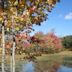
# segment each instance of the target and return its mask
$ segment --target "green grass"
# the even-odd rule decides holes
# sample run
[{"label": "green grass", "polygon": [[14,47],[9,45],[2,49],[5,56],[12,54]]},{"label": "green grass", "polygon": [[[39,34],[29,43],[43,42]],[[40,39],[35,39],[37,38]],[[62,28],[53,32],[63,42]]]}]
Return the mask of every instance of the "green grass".
[{"label": "green grass", "polygon": [[68,66],[72,66],[72,52],[70,51],[63,51],[63,52],[52,54],[44,54],[41,56],[37,57],[37,61],[42,62],[44,61],[45,63],[45,61],[50,64],[52,64],[54,62],[58,62],[64,65]]}]

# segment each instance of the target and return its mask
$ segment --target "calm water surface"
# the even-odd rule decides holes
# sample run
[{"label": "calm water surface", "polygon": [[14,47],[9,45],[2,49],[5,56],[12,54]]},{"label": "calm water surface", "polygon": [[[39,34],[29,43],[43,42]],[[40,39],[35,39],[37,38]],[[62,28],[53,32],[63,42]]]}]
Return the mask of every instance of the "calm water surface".
[{"label": "calm water surface", "polygon": [[67,67],[63,66],[61,66],[58,70],[58,72],[72,72],[72,68]]},{"label": "calm water surface", "polygon": [[31,62],[28,62],[22,65],[22,71],[20,72],[35,72],[34,69],[34,64],[31,60]]},{"label": "calm water surface", "polygon": [[[21,67],[19,70],[16,71],[16,72],[38,72],[38,71],[36,71],[36,68],[35,68],[35,63],[31,61],[28,62],[28,61],[24,63],[20,67]],[[66,67],[66,66],[60,66],[60,67],[57,72],[72,72],[72,68]],[[39,71],[39,72],[46,72],[46,71],[43,70],[43,71]],[[6,72],[10,72],[10,71],[6,71]],[[1,70],[0,71],[1,72]],[[45,66],[45,65],[44,65]],[[47,72],[48,72],[48,71]]]},{"label": "calm water surface", "polygon": [[[22,65],[22,72],[35,72],[35,70],[34,63],[32,62],[27,62],[26,64]],[[72,72],[72,68],[66,67],[64,66],[60,66],[60,67],[57,72]],[[45,71],[44,70],[44,72],[45,72]]]}]

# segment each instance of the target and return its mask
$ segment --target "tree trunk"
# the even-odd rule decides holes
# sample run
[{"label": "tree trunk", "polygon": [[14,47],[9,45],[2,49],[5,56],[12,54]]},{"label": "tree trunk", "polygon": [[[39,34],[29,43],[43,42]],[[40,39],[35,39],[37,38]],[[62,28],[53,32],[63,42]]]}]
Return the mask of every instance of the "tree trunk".
[{"label": "tree trunk", "polygon": [[15,72],[15,42],[13,42],[12,54],[12,71],[10,72]]},{"label": "tree trunk", "polygon": [[12,56],[12,48],[11,50],[10,61],[10,68],[11,72],[13,72],[12,69],[13,65]]},{"label": "tree trunk", "polygon": [[[15,38],[13,36],[13,47],[11,51],[11,63],[10,61],[11,67],[11,72],[15,72]],[[12,16],[12,22],[13,34],[14,32],[14,26],[13,28],[14,24],[14,16]]]},{"label": "tree trunk", "polygon": [[2,72],[5,72],[5,42],[4,31],[4,26],[2,26]]}]

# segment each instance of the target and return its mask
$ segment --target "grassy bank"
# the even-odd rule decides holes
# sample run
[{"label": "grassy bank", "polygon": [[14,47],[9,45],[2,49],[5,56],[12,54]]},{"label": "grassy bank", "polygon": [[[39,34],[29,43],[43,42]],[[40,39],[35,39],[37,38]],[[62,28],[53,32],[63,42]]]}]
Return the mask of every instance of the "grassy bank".
[{"label": "grassy bank", "polygon": [[37,60],[40,61],[48,61],[49,63],[52,62],[61,62],[59,63],[67,62],[71,62],[72,64],[72,51],[63,51],[59,53],[49,54],[44,54],[41,56],[37,57]]},{"label": "grassy bank", "polygon": [[61,60],[65,57],[67,56],[68,57],[72,57],[72,51],[63,51],[59,53],[49,54],[41,54],[43,55],[36,58],[41,61],[45,61],[50,59],[59,60],[57,59]]},{"label": "grassy bank", "polygon": [[[57,63],[63,64],[64,65],[71,66],[72,68],[72,52],[70,51],[63,51],[59,53],[49,54],[42,54],[42,56],[37,56],[36,59],[37,62],[42,64],[42,63],[46,65],[46,64],[50,65],[56,62]],[[23,55],[15,55],[16,64],[17,63],[23,61],[24,61],[25,54],[21,54]],[[8,63],[9,65],[10,61],[10,55],[7,55],[6,58],[6,63]],[[2,56],[1,58],[2,55],[0,53],[0,62],[1,64],[1,60]],[[41,66],[42,66],[42,65],[41,64]]]},{"label": "grassy bank", "polygon": [[[37,61],[57,61],[61,62],[65,60],[67,61],[68,58],[71,59],[70,57],[72,57],[72,51],[63,51],[59,53],[49,54],[42,54],[42,56],[38,56],[36,57]],[[27,55],[24,54],[20,54],[22,55],[15,55],[15,59],[18,60],[23,60],[23,58]],[[6,55],[6,60],[9,61],[10,59],[10,55]],[[0,53],[0,63],[1,61],[2,55]]]}]

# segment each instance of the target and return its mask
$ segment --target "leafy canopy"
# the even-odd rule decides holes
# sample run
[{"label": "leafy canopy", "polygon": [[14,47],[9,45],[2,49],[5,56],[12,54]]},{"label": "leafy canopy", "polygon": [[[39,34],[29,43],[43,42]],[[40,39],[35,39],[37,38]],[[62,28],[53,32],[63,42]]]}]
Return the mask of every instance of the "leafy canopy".
[{"label": "leafy canopy", "polygon": [[5,26],[7,31],[9,31],[13,29],[15,29],[15,31],[19,31],[25,29],[26,26],[32,26],[32,24],[34,24],[41,25],[39,24],[47,19],[48,12],[51,12],[52,8],[54,7],[57,2],[59,2],[59,0],[0,0],[0,22],[2,25],[4,21],[5,22]]}]

